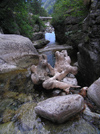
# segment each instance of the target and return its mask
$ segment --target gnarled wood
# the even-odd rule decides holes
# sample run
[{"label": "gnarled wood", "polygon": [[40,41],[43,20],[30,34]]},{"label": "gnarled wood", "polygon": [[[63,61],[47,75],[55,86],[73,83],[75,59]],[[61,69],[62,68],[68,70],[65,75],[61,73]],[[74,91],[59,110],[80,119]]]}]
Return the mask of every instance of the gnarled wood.
[{"label": "gnarled wood", "polygon": [[46,55],[40,55],[39,62],[39,63],[37,67],[33,65],[31,68],[31,70],[33,73],[31,76],[31,78],[34,84],[37,84],[42,83],[43,87],[46,89],[52,89],[57,88],[62,89],[68,93],[69,92],[69,88],[72,87],[79,87],[79,86],[67,83],[62,81],[67,75],[67,74],[71,73],[75,75],[76,73],[77,75],[77,69],[78,71],[77,67],[73,66],[70,65],[71,61],[70,57],[68,55],[66,50],[62,50],[61,52],[57,51],[56,50],[55,56],[56,60],[54,68],[48,63],[47,64],[47,59]]}]

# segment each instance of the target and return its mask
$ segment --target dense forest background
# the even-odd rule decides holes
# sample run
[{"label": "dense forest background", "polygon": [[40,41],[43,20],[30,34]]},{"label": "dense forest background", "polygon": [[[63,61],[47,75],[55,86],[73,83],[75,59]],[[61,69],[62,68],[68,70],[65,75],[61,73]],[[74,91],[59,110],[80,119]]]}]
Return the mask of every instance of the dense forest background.
[{"label": "dense forest background", "polygon": [[62,23],[63,19],[64,21],[66,17],[71,16],[75,17],[79,17],[83,19],[87,14],[88,13],[88,9],[84,3],[84,1],[82,0],[56,0],[56,4],[55,2],[53,9],[54,7],[53,14],[53,22],[55,23],[59,22],[58,21]]},{"label": "dense forest background", "polygon": [[4,33],[6,33],[13,34],[11,33],[17,34],[21,34],[21,35],[29,37],[31,39],[33,31],[33,28],[35,24],[38,24],[39,26],[43,25],[42,21],[39,18],[39,16],[47,16],[47,12],[46,11],[41,5],[42,5],[42,1],[40,0],[5,0],[0,2],[0,26]]},{"label": "dense forest background", "polygon": [[52,14],[53,12],[53,7],[56,1],[57,0],[42,0],[42,5],[44,8],[48,13],[48,14]]}]

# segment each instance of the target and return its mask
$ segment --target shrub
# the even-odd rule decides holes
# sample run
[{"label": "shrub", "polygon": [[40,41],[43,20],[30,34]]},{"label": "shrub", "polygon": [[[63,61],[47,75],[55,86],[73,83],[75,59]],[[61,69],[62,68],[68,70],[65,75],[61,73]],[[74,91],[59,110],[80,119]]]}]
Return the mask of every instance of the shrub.
[{"label": "shrub", "polygon": [[[0,8],[0,26],[3,30],[4,33],[11,34],[19,34],[19,33],[24,36],[29,37],[31,39],[33,31],[33,28],[35,24],[38,24],[40,26],[44,26],[42,22],[39,18],[40,17],[35,15],[35,14],[32,15],[28,12],[30,11],[29,9],[33,7],[30,7],[30,0],[28,0],[26,3],[25,0],[12,0],[14,1],[10,1],[7,5],[2,8]],[[41,5],[39,8],[41,9],[41,13],[43,13],[44,10],[42,10]],[[31,0],[31,2],[33,1],[35,0]],[[39,2],[38,0],[37,3]]]},{"label": "shrub", "polygon": [[83,2],[83,0],[57,0],[54,6],[53,21],[53,23],[58,22],[61,17],[61,20],[66,18],[68,16],[80,17],[81,18],[87,15],[88,10],[87,9]]}]

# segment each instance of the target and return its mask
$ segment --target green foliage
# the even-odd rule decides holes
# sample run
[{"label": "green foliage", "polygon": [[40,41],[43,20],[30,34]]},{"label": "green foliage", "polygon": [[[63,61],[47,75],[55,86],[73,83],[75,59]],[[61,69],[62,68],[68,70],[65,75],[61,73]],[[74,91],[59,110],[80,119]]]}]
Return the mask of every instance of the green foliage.
[{"label": "green foliage", "polygon": [[40,27],[41,25],[44,26],[44,24],[39,18],[39,16],[35,15],[34,16],[33,14],[32,19],[34,23],[34,24],[38,24]]},{"label": "green foliage", "polygon": [[44,16],[48,16],[48,15],[45,9],[41,6],[42,4],[41,0],[32,0],[30,3],[30,7],[29,12],[33,13],[35,15]]},{"label": "green foliage", "polygon": [[61,25],[59,26],[64,25],[65,18],[66,17],[61,14],[55,14],[57,15],[53,14],[53,18],[51,22],[51,24],[55,27]]},{"label": "green foliage", "polygon": [[[0,26],[3,30],[4,33],[15,33],[16,29],[18,28],[16,24],[14,23],[15,21],[13,17],[12,13],[9,9],[7,10],[3,9],[1,10],[0,8]],[[12,22],[12,23],[11,24],[11,22]]]},{"label": "green foliage", "polygon": [[[12,0],[14,1],[10,1],[5,7],[1,8],[0,9],[0,26],[3,30],[4,33],[15,34],[19,34],[19,33],[24,36],[29,37],[31,39],[33,31],[33,28],[35,24],[38,24],[40,26],[44,26],[42,22],[39,18],[40,17],[35,15],[39,14],[38,15],[46,14],[46,13],[42,7],[41,6],[41,0],[31,0],[27,0],[27,3],[26,0]],[[31,5],[32,1],[34,3],[36,1],[38,5],[39,6],[33,5],[35,6]],[[39,11],[37,14],[37,6]],[[31,16],[30,11],[32,11],[32,15]]]},{"label": "green foliage", "polygon": [[32,37],[32,25],[30,25],[29,19],[30,19],[26,4],[27,3],[20,3],[20,5],[19,3],[17,7],[16,5],[14,9],[15,13],[15,19],[17,24],[19,28],[19,31],[21,35],[26,36],[30,38]]},{"label": "green foliage", "polygon": [[56,19],[59,19],[59,16],[62,16],[63,18],[68,16],[81,17],[85,16],[87,13],[87,8],[84,6],[83,1],[84,0],[57,0],[54,6],[54,7],[53,21],[55,22]]},{"label": "green foliage", "polygon": [[88,12],[87,8],[84,5],[83,0],[57,0],[54,6],[54,12],[52,16],[53,17],[52,22],[52,24],[55,29],[55,33],[57,33],[56,36],[56,40],[61,43],[65,43],[70,45],[75,46],[74,44],[79,44],[81,39],[82,22],[85,17],[87,16]]},{"label": "green foliage", "polygon": [[42,0],[43,4],[43,6],[49,14],[53,13],[53,9],[54,3],[57,1],[55,0]]}]

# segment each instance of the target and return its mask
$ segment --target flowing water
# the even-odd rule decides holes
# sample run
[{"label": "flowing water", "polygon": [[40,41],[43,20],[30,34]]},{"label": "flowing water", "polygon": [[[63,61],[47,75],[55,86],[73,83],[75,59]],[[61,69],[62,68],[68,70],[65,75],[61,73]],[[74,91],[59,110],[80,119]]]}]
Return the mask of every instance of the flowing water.
[{"label": "flowing water", "polygon": [[[52,45],[53,46],[57,45],[56,44],[55,34],[53,30],[52,33],[45,33],[45,39],[50,41],[46,46],[45,48],[47,48]],[[49,62],[51,66],[54,66],[55,60],[54,52],[52,51],[48,51],[43,53],[47,55],[48,64]]]},{"label": "flowing water", "polygon": [[[52,95],[51,91],[45,91],[41,86],[35,87],[34,86],[31,80],[31,73],[29,69],[27,70],[23,69],[25,70],[20,70],[11,72],[4,74],[0,74],[0,134],[98,134],[100,133],[99,131],[94,125],[87,121],[82,118],[82,114],[81,113],[70,120],[65,122],[66,123],[59,124],[53,123],[36,115],[34,108],[38,102],[39,102],[48,98],[52,96]],[[45,47],[47,47],[50,45],[55,45],[55,36],[54,32],[50,33],[45,33],[45,38],[51,42]],[[51,51],[47,51],[49,52],[45,52],[48,58],[49,63],[53,66],[55,61],[54,57],[54,53]]]},{"label": "flowing water", "polygon": [[54,31],[51,33],[45,33],[45,39],[51,41],[46,45],[49,46],[52,44],[55,45],[56,43],[55,44],[56,41],[55,36],[55,32]]}]

